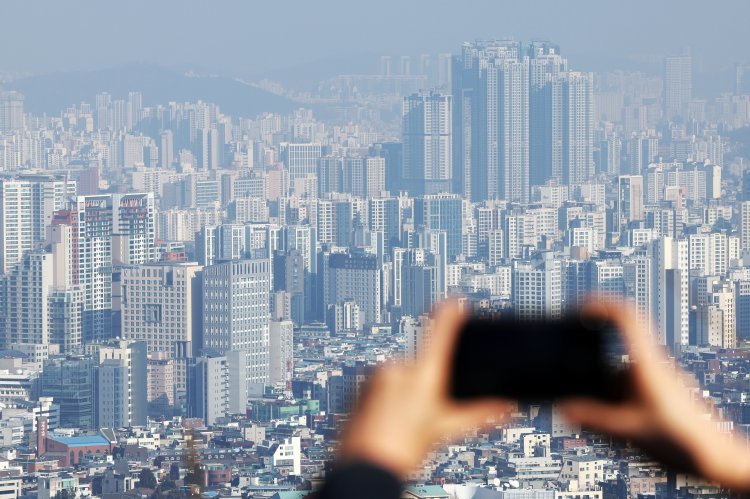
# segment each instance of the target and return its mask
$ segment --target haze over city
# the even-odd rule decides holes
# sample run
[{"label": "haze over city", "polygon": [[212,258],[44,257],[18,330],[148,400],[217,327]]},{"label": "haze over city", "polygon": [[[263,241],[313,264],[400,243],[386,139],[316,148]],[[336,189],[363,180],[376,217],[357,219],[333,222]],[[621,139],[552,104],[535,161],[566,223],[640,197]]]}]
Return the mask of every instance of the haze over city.
[{"label": "haze over city", "polygon": [[[750,3],[743,1],[397,1],[40,1],[0,1],[0,276],[0,496],[22,498],[212,497],[286,499],[356,497],[455,499],[571,499],[728,497],[750,487],[746,438],[750,432],[750,136]],[[452,334],[464,361],[479,367],[480,384],[495,389],[483,411],[458,399],[456,386],[470,370],[452,356]],[[529,331],[594,330],[594,323],[623,340],[605,351],[558,336],[534,342]],[[462,314],[498,327],[496,335],[466,354]],[[535,383],[536,399],[510,400],[494,381],[495,368],[517,395]],[[582,392],[602,405],[616,389],[627,395],[617,407],[574,406]],[[605,322],[582,321],[593,303],[610,314]],[[639,382],[619,385],[622,372]],[[434,434],[431,427],[461,421]]]},{"label": "haze over city", "polygon": [[363,67],[358,58],[383,54],[410,54],[448,52],[463,41],[484,38],[553,39],[586,70],[613,69],[625,64],[654,63],[662,56],[677,53],[691,46],[702,68],[719,70],[746,59],[745,43],[748,37],[744,21],[750,13],[747,2],[721,0],[708,5],[698,0],[676,3],[635,0],[624,3],[591,0],[522,2],[474,0],[457,4],[448,0],[399,2],[391,0],[370,4],[333,0],[321,3],[292,0],[288,2],[223,1],[210,5],[196,0],[157,2],[142,0],[121,3],[86,0],[72,4],[61,2],[30,2],[11,0],[3,2],[3,17],[8,20],[0,34],[0,71],[41,72],[100,69],[117,65],[137,63],[192,67],[226,75],[251,75],[259,78],[273,72],[298,68],[311,69],[321,61],[328,71],[349,73],[347,66]]}]

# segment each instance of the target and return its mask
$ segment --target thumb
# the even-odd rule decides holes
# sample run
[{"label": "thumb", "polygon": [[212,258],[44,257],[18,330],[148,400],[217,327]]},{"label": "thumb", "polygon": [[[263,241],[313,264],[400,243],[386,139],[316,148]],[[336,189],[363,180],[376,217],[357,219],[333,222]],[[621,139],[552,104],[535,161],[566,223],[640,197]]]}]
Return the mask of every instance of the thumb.
[{"label": "thumb", "polygon": [[494,399],[496,400],[481,400],[473,402],[460,403],[452,405],[441,418],[437,421],[437,433],[450,437],[459,435],[473,428],[480,426],[485,426],[490,420],[498,422],[506,418],[508,412],[509,412],[516,406],[513,402]]}]

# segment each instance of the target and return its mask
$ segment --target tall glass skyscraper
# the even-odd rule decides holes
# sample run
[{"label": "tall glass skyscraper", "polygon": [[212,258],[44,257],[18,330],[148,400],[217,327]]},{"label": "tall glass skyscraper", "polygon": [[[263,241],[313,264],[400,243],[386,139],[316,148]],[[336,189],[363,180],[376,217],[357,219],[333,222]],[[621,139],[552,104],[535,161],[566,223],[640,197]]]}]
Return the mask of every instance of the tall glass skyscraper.
[{"label": "tall glass skyscraper", "polygon": [[92,396],[92,370],[94,366],[92,358],[88,356],[60,356],[51,358],[45,362],[40,385],[41,396],[53,397],[54,402],[60,405],[60,426],[66,428],[75,428],[88,429],[94,427],[94,420]]}]

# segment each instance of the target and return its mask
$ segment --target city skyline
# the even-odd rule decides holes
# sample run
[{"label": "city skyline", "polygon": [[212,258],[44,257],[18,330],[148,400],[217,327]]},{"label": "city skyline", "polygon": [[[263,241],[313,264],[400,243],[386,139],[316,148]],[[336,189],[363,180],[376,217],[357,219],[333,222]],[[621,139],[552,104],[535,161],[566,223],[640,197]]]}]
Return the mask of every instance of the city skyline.
[{"label": "city skyline", "polygon": [[[350,4],[283,6],[245,2],[214,9],[203,3],[106,5],[83,2],[76,12],[56,4],[37,18],[38,37],[16,37],[34,17],[18,2],[5,11],[20,22],[0,33],[0,47],[13,47],[14,54],[0,60],[0,149],[0,486],[0,493],[17,498],[148,497],[307,498],[328,479],[341,442],[340,434],[371,377],[391,361],[420,362],[441,329],[434,314],[448,298],[473,317],[556,320],[580,312],[588,300],[632,306],[634,323],[686,374],[689,395],[718,439],[735,442],[750,435],[750,75],[735,32],[746,6],[734,1],[734,15],[708,9],[703,17],[691,9],[703,3],[603,5],[592,1],[542,3],[535,8],[501,2],[379,4],[356,8]],[[556,400],[512,401],[502,419],[439,446],[405,480],[407,498],[614,499],[725,497],[730,493],[718,484],[683,477],[635,447],[568,420]],[[487,355],[498,363],[516,355],[518,384],[528,375],[561,376],[531,345],[526,353],[509,337]],[[307,71],[323,55],[333,61],[363,53],[355,66],[336,64]],[[694,28],[718,17],[726,22],[713,38]],[[729,72],[732,79],[708,91],[700,80]],[[560,353],[560,365],[582,362]]]}]

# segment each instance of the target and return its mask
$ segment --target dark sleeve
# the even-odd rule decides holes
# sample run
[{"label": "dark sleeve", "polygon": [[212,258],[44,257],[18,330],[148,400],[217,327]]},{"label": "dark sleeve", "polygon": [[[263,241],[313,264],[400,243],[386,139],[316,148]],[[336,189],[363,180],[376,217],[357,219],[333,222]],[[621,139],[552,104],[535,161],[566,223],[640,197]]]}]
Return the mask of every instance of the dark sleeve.
[{"label": "dark sleeve", "polygon": [[391,473],[377,466],[364,462],[357,462],[342,465],[334,469],[328,476],[317,496],[318,499],[342,499],[347,498],[370,499],[399,499],[401,494],[401,485],[398,479]]}]

